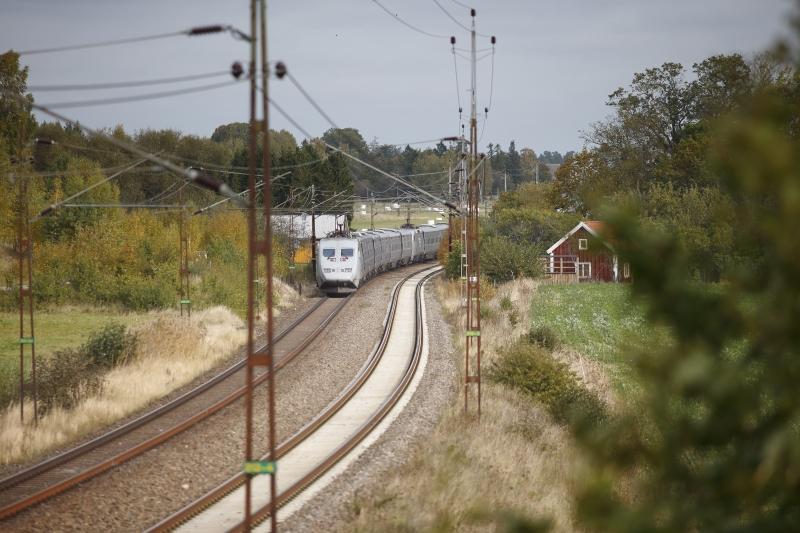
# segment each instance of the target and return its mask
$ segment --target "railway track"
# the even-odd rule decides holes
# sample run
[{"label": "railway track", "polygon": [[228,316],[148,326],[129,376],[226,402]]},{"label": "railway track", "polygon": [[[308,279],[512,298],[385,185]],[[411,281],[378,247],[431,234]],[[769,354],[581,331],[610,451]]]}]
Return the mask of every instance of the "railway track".
[{"label": "railway track", "polygon": [[[243,376],[246,360],[242,359],[211,379],[165,404],[121,426],[85,443],[0,480],[0,520],[10,517],[138,456],[204,420],[244,395]],[[337,299],[323,298],[275,336],[276,371],[285,366],[307,347],[325,328],[348,302],[349,298]],[[267,372],[262,370],[257,376],[256,384],[266,381]]]},{"label": "railway track", "polygon": [[[389,310],[381,339],[358,374],[341,394],[310,422],[278,446],[276,453],[278,461],[278,508],[285,505],[312,487],[370,435],[375,428],[393,414],[415,377],[426,343],[424,336],[424,313],[421,288],[426,280],[439,272],[440,267],[414,272],[396,285],[390,299]],[[178,529],[189,531],[244,531],[243,519],[245,474],[238,473],[203,496],[154,526],[148,531],[164,531]],[[269,517],[268,477],[260,476],[252,479],[254,523],[258,523]]]}]

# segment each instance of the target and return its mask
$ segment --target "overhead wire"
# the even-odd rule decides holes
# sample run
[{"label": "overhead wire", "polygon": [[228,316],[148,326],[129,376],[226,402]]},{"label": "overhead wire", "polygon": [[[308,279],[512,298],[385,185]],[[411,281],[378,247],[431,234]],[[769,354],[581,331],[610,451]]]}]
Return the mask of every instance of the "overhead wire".
[{"label": "overhead wire", "polygon": [[95,90],[108,89],[126,88],[185,82],[224,76],[230,75],[230,70],[221,71],[190,75],[162,78],[121,82],[103,82],[83,84],[49,85],[38,85],[28,86],[28,90],[34,92],[63,91]]},{"label": "overhead wire", "polygon": [[[337,152],[389,178],[405,185],[411,188],[416,188],[413,184],[409,183],[393,174],[385,171],[341,149],[323,141],[328,148]],[[310,134],[303,128],[287,113],[270,98],[270,102],[277,111],[308,137],[311,138]],[[448,201],[435,197],[426,191],[421,191],[425,194],[431,197],[436,201],[441,203],[457,211],[457,208]],[[315,109],[320,110],[321,108],[306,90],[302,90],[301,93],[312,105]],[[321,112],[321,115],[335,128],[339,129],[326,113]],[[294,85],[299,86],[298,82],[294,80]],[[262,92],[263,88],[259,87]]]},{"label": "overhead wire", "polygon": [[396,14],[392,12],[377,0],[372,0],[375,4],[379,6],[382,10],[391,16],[399,22],[414,31],[432,38],[449,38],[449,35],[437,34],[426,31],[414,26],[402,19]]},{"label": "overhead wire", "polygon": [[241,83],[239,80],[230,81],[187,88],[168,91],[156,92],[130,96],[90,100],[59,102],[49,103],[45,105],[52,109],[59,109],[79,107],[87,107],[131,102],[163,98],[207,91],[235,85]]},{"label": "overhead wire", "polygon": [[[433,1],[445,15],[449,18],[456,24],[463,29],[471,32],[472,30],[471,28],[465,25],[460,22],[445,8],[441,4],[438,0],[433,0]],[[476,31],[475,34],[484,37],[490,37],[490,35],[483,34]],[[468,7],[471,11],[473,9]]]},{"label": "overhead wire", "polygon": [[458,71],[458,63],[457,63],[455,47],[451,45],[453,57],[454,70],[455,74],[455,78],[457,94],[457,101],[459,110],[459,114],[461,114],[462,107],[460,97],[460,89]]},{"label": "overhead wire", "polygon": [[454,3],[458,5],[467,9],[472,9],[472,7],[456,0],[450,0]]},{"label": "overhead wire", "polygon": [[72,200],[109,181],[147,161],[147,159],[140,159],[134,163],[111,175],[73,194],[61,201],[50,205],[43,210],[30,221],[33,222],[47,215],[60,207],[64,206]]},{"label": "overhead wire", "polygon": [[[12,97],[26,104],[39,111],[59,120],[72,125],[92,135],[103,139],[107,142],[140,157],[148,160],[166,169],[179,175],[184,179],[195,184],[224,196],[234,197],[236,195],[226,183],[220,181],[191,169],[185,169],[163,158],[148,152],[131,143],[106,134],[102,131],[91,128],[39,104],[29,102],[25,97],[8,92]],[[247,203],[238,197],[234,199],[247,207]]]},{"label": "overhead wire", "polygon": [[158,34],[103,41],[38,49],[27,50],[16,52],[20,55],[29,55],[69,51],[143,42],[179,36],[195,36],[226,31],[230,33],[236,38],[249,41],[251,37],[230,25],[210,25],[190,28],[191,29]]}]

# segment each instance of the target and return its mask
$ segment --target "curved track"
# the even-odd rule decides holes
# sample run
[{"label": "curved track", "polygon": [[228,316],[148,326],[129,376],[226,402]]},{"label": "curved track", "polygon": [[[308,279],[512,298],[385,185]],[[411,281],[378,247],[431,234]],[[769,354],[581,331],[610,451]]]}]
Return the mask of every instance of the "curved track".
[{"label": "curved track", "polygon": [[[243,374],[245,363],[242,359],[208,381],[165,404],[125,424],[75,448],[36,464],[0,481],[0,519],[7,518],[108,470],[149,450],[207,418],[244,395]],[[276,371],[285,366],[318,336],[350,299],[322,299],[275,336]],[[257,376],[256,385],[266,380],[267,373],[263,371]]]},{"label": "curved track", "polygon": [[[423,351],[424,339],[422,288],[425,281],[440,271],[440,266],[411,274],[395,286],[390,300],[389,311],[381,339],[362,369],[343,392],[314,419],[278,447],[278,506],[284,505],[307,489],[362,442],[389,414],[401,399],[415,375]],[[245,475],[240,473],[153,527],[150,531],[163,531],[178,528],[189,531],[243,530],[244,490]],[[268,477],[263,476],[252,479],[254,499],[254,524],[269,517]]]}]

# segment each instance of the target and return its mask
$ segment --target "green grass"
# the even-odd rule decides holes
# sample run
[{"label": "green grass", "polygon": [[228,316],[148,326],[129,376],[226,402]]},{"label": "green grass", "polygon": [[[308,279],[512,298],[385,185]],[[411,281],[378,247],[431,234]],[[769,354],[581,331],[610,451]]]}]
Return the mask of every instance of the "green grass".
[{"label": "green grass", "polygon": [[[73,309],[55,310],[36,313],[34,317],[35,345],[37,358],[50,356],[54,352],[62,349],[77,347],[86,341],[90,335],[111,322],[117,322],[127,325],[131,325],[143,320],[144,314],[122,313],[89,308],[91,309]],[[18,379],[19,357],[19,313],[5,311],[0,313],[0,389],[0,396],[5,397],[7,387],[15,387]],[[30,349],[26,346],[26,375],[30,370]]]},{"label": "green grass", "polygon": [[532,326],[544,325],[553,329],[561,342],[586,356],[597,360],[607,368],[615,386],[623,391],[635,385],[633,369],[627,355],[634,349],[643,347],[654,341],[666,342],[668,338],[666,331],[655,327],[646,320],[643,306],[630,300],[630,288],[625,284],[602,283],[583,283],[579,284],[549,285],[540,286],[534,296],[532,303]]}]

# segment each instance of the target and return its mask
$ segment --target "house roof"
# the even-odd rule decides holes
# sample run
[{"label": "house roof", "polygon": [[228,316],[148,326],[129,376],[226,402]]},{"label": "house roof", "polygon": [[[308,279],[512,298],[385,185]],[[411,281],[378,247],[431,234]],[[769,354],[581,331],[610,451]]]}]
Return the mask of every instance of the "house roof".
[{"label": "house roof", "polygon": [[[604,229],[605,224],[601,221],[596,221],[581,221],[563,237],[549,248],[547,249],[546,253],[552,255],[553,251],[566,241],[570,237],[582,228],[589,232],[593,236],[597,238],[602,239],[600,236],[600,232]],[[603,242],[607,247],[613,251],[613,248],[604,239]]]}]

